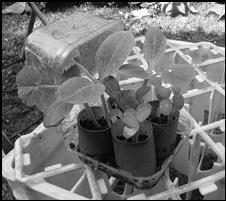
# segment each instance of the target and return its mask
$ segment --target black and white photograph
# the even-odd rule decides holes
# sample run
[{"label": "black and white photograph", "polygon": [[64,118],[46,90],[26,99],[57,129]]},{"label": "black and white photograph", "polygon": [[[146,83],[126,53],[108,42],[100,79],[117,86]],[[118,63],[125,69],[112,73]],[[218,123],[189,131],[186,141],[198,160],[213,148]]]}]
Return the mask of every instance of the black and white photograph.
[{"label": "black and white photograph", "polygon": [[225,200],[225,2],[58,2],[2,2],[2,200]]}]

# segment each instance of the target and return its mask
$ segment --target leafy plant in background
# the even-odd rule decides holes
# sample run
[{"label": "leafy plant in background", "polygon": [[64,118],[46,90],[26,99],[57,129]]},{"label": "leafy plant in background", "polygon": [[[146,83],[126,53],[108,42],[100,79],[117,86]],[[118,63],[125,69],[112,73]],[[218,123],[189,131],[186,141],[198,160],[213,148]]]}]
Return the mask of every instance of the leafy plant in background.
[{"label": "leafy plant in background", "polygon": [[130,6],[137,5],[139,5],[143,8],[150,9],[148,10],[153,12],[153,10],[155,14],[162,13],[160,12],[167,14],[165,15],[170,15],[174,17],[180,14],[186,15],[190,12],[194,14],[198,12],[192,4],[191,6],[191,2],[128,2]]},{"label": "leafy plant in background", "polygon": [[[88,71],[82,65],[75,61],[77,65],[84,73],[86,77],[73,77],[67,80],[60,85],[42,85],[41,82],[42,78],[38,69],[33,66],[24,66],[17,76],[18,93],[23,102],[29,106],[36,105],[45,113],[44,121],[43,122],[46,127],[53,127],[59,125],[71,110],[74,104],[84,104],[85,107],[94,125],[99,129],[101,126],[96,119],[88,104],[97,102],[100,96],[103,105],[105,116],[109,127],[110,125],[106,103],[103,93],[104,93],[105,87],[102,83],[107,76],[117,73],[118,70],[132,50],[135,43],[132,33],[125,31],[120,31],[111,35],[106,39],[104,41],[98,49],[95,58],[95,65],[96,69],[99,74],[99,79],[92,77]],[[42,108],[42,104],[46,105],[46,96],[49,101],[48,97],[44,93],[45,90],[54,90],[56,98],[49,107]]]},{"label": "leafy plant in background", "polygon": [[190,13],[195,14],[198,12],[195,8],[195,7],[191,5],[191,2],[161,2],[161,11],[165,13],[165,14],[172,15],[170,16],[174,17],[180,14],[187,15],[190,11]]}]

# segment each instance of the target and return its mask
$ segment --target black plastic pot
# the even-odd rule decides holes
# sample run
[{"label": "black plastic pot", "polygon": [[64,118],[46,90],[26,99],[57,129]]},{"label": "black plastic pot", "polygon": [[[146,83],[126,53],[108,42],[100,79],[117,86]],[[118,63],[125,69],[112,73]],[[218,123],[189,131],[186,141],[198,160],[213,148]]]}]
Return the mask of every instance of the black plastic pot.
[{"label": "black plastic pot", "polygon": [[[84,108],[79,114],[77,119],[78,131],[78,142],[79,150],[83,153],[102,161],[106,161],[113,153],[113,149],[111,133],[111,127],[99,130],[89,129],[85,128],[83,124],[82,126],[81,123],[87,120],[90,120],[86,110]],[[96,117],[97,120],[101,118],[103,118],[103,109],[100,107],[91,107],[91,109]]]},{"label": "black plastic pot", "polygon": [[[175,147],[177,133],[179,116],[179,114],[181,113],[177,112],[173,121],[167,124],[163,124],[155,123],[151,121],[153,128],[153,130],[155,141],[156,155],[158,163],[162,163],[166,158],[170,156],[173,151]],[[152,101],[148,103],[150,103],[152,107],[152,111],[151,115],[154,116],[155,116],[156,110],[159,105],[159,101]]]},{"label": "black plastic pot", "polygon": [[118,139],[118,136],[122,136],[124,125],[121,120],[119,120],[115,122],[115,123],[112,127],[112,136],[115,156],[115,160],[120,169],[127,171],[133,175],[133,176],[144,177],[152,175],[156,172],[156,163],[155,146],[154,141],[153,130],[152,126],[149,121],[144,121],[141,125],[139,131],[141,135],[145,134],[149,136],[148,137],[142,141],[135,143],[131,143]]}]

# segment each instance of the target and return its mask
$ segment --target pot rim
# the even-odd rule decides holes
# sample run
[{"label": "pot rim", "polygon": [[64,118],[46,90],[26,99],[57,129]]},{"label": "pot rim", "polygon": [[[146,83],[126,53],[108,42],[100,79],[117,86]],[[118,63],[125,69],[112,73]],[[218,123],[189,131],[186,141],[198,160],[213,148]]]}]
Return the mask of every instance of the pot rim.
[{"label": "pot rim", "polygon": [[[152,129],[150,136],[149,134],[148,136],[145,140],[134,143],[133,142],[131,143],[124,141],[118,139],[117,136],[113,135],[112,136],[115,140],[124,144],[135,145],[143,143],[147,141],[147,139],[148,141],[150,137],[151,138],[153,134],[153,126],[151,127]],[[146,119],[145,121],[147,121]]]},{"label": "pot rim", "polygon": [[150,122],[155,125],[171,125],[172,124],[179,119],[180,115],[180,113],[181,112],[177,111],[176,117],[172,122],[165,124],[161,123],[163,124],[157,123],[155,123],[151,121]]},{"label": "pot rim", "polygon": [[[96,130],[92,130],[85,128],[81,125],[80,120],[81,119],[80,116],[82,112],[86,110],[85,108],[79,112],[77,119],[77,126],[84,130],[85,132],[87,132],[85,131],[90,132],[94,134],[101,132],[107,131],[107,130],[111,129],[111,127],[103,128],[105,129]],[[91,108],[103,109],[102,108],[101,106],[91,106]],[[100,116],[105,117],[103,115]],[[105,119],[106,121],[106,118]]]},{"label": "pot rim", "polygon": [[[171,122],[166,124],[160,123],[155,123],[151,121],[150,122],[154,125],[171,125],[172,124],[179,119],[180,115],[180,110],[178,111],[177,109],[176,114],[176,118]],[[150,102],[159,102],[159,100],[155,100],[147,102],[150,104]],[[149,115],[149,117],[150,117],[150,116]]]}]

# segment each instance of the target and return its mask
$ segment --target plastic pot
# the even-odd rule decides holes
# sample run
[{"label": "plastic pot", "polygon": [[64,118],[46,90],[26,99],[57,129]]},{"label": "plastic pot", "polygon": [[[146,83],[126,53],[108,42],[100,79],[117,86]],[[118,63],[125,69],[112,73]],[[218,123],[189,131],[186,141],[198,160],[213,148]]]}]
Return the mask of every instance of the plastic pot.
[{"label": "plastic pot", "polygon": [[117,120],[113,126],[112,127],[112,134],[113,144],[115,156],[115,160],[120,169],[127,171],[133,175],[133,176],[144,177],[152,175],[156,172],[156,163],[155,146],[152,126],[149,121],[144,121],[140,126],[140,128],[138,132],[140,132],[140,136],[144,134],[149,136],[145,140],[135,143],[130,143],[126,141],[118,139],[118,136],[122,136],[124,125],[121,120]]},{"label": "plastic pot", "polygon": [[[102,161],[106,161],[108,157],[112,155],[113,152],[113,148],[111,134],[111,129],[110,127],[102,129],[91,129],[85,128],[83,124],[80,124],[85,121],[90,120],[89,115],[88,115],[86,110],[84,108],[78,115],[77,121],[78,131],[78,142],[79,150],[83,153]],[[91,107],[91,109],[96,117],[97,120],[104,117],[102,107]]]},{"label": "plastic pot", "polygon": [[[155,123],[151,121],[150,122],[152,123],[154,136],[155,140],[156,155],[158,163],[162,163],[166,158],[170,156],[173,151],[173,150],[175,147],[177,133],[179,116],[179,114],[181,113],[177,112],[175,117],[173,121],[169,123],[165,124]],[[159,105],[159,101],[152,101],[148,103],[151,104],[152,108],[152,112],[151,115],[154,116],[157,108]]]}]

